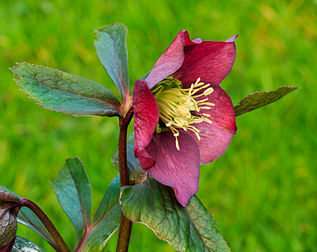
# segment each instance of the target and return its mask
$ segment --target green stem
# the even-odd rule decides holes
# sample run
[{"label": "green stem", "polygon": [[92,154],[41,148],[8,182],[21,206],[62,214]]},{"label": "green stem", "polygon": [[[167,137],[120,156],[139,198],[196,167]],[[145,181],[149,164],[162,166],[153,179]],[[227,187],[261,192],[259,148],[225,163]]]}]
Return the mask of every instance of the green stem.
[{"label": "green stem", "polygon": [[[133,116],[133,108],[130,108],[125,117],[120,119],[119,123],[120,123],[119,146],[119,163],[120,177],[120,181],[121,187],[124,186],[129,185],[129,176],[127,164],[127,142],[126,144],[128,126]],[[129,244],[132,225],[132,222],[125,217],[122,212],[121,217],[120,226],[119,230],[119,234],[116,251],[119,252],[127,252]]]}]

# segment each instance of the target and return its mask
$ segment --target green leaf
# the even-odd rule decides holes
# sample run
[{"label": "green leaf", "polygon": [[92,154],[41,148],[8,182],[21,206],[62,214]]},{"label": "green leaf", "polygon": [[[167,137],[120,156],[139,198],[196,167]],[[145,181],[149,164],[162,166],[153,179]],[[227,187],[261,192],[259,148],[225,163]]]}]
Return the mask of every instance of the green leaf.
[{"label": "green leaf", "polygon": [[214,220],[211,215],[195,195],[185,208],[178,203],[172,189],[159,183],[150,177],[144,183],[133,186],[126,186],[122,188],[121,195],[121,204],[122,210],[125,216],[134,222],[139,222],[144,224],[151,228],[159,238],[166,241],[178,251],[230,251],[229,247],[219,233]]},{"label": "green leaf", "polygon": [[[50,244],[54,247],[58,247],[48,231],[45,226],[40,220],[30,209],[23,207],[22,207],[18,214],[18,219],[17,217],[18,222],[28,227],[40,235]],[[0,186],[0,190],[6,191],[14,195],[20,199],[22,199],[23,198],[19,196],[8,189],[2,186]]]},{"label": "green leaf", "polygon": [[60,204],[68,216],[75,227],[77,232],[77,241],[79,242],[84,235],[90,222],[91,200],[91,189],[90,184],[83,165],[79,158],[71,158],[66,160],[64,167],[60,170],[55,183],[52,183],[54,187],[58,200]]},{"label": "green leaf", "polygon": [[24,238],[17,236],[13,247],[12,250],[12,252],[24,252],[28,251],[33,252],[44,252],[44,250],[40,247],[34,243]]},{"label": "green leaf", "polygon": [[[128,140],[127,145],[127,155],[128,167],[130,184],[137,184],[141,183],[145,180],[147,179],[147,174],[141,167],[139,161],[134,155],[134,134],[131,134]],[[116,150],[112,157],[112,162],[116,169],[119,171],[119,163],[118,150]]]},{"label": "green leaf", "polygon": [[21,87],[24,92],[25,92],[38,102],[44,107],[51,110],[77,116],[91,115],[108,116],[114,116],[118,115],[119,102],[118,101],[109,90],[95,82],[87,79],[44,66],[35,65],[27,63],[19,63],[11,69],[17,78],[16,81]]},{"label": "green leaf", "polygon": [[119,91],[122,99],[129,93],[129,87],[128,64],[128,57],[126,41],[127,29],[123,24],[116,23],[116,24],[109,25],[101,28],[95,31],[97,37],[95,41],[95,45],[98,56],[110,78],[112,79]]},{"label": "green leaf", "polygon": [[91,227],[86,240],[83,246],[83,251],[102,251],[108,240],[116,230],[120,223],[121,213],[121,209],[119,204],[120,186],[120,179],[118,175],[112,182],[108,188],[95,215],[94,221]]},{"label": "green leaf", "polygon": [[299,87],[293,86],[283,86],[279,88],[271,91],[263,91],[254,93],[249,95],[242,99],[238,105],[234,106],[235,116],[238,116],[251,111],[267,105],[274,102],[278,100],[284,96],[297,89]]}]

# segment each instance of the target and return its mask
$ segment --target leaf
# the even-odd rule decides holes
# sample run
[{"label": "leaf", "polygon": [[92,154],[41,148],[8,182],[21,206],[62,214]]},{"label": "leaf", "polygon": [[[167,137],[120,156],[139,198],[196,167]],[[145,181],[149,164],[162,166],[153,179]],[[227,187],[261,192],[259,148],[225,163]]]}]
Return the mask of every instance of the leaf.
[{"label": "leaf", "polygon": [[[4,190],[2,190],[0,189],[0,204],[6,202],[19,202],[20,200],[21,199],[14,194],[8,191]],[[2,187],[0,186],[1,189]]]},{"label": "leaf", "polygon": [[254,93],[249,95],[242,99],[238,105],[234,106],[235,116],[238,116],[251,111],[267,105],[274,102],[278,100],[284,96],[297,89],[299,88],[295,86],[283,86],[279,88],[271,91],[263,91]]},{"label": "leaf", "polygon": [[[141,183],[145,180],[147,179],[147,174],[141,167],[139,161],[134,155],[134,134],[131,134],[131,135],[128,140],[127,145],[127,155],[128,167],[130,184],[137,184]],[[112,162],[116,169],[119,171],[119,165],[118,150],[116,150],[116,151],[112,156]]]},{"label": "leaf", "polygon": [[12,252],[27,252],[25,251],[34,252],[44,252],[44,250],[40,247],[34,243],[24,238],[17,236],[13,247],[12,250]]},{"label": "leaf", "polygon": [[120,179],[118,175],[112,182],[108,188],[95,215],[94,221],[92,225],[88,234],[87,239],[84,244],[82,251],[102,251],[108,240],[117,229],[120,223],[121,213],[121,209],[119,204],[120,186]]},{"label": "leaf", "polygon": [[11,208],[10,203],[9,204],[1,203],[0,206],[0,248],[6,245],[12,241],[15,238],[17,230],[17,212],[15,208]]},{"label": "leaf", "polygon": [[15,240],[15,236],[11,241],[4,246],[0,247],[0,251],[3,252],[10,252],[12,250]]},{"label": "leaf", "polygon": [[55,183],[52,183],[54,187],[58,200],[63,209],[66,213],[75,227],[77,232],[77,241],[80,241],[84,235],[86,231],[90,221],[91,201],[91,189],[90,184],[83,165],[79,158],[71,158],[66,160],[64,167],[60,170]]},{"label": "leaf", "polygon": [[14,240],[16,235],[17,229],[17,216],[18,212],[20,209],[20,204],[19,206],[20,199],[15,195],[9,192],[4,190],[0,190],[0,249],[5,246],[9,244],[12,240]]},{"label": "leaf", "polygon": [[[58,247],[57,246],[55,242],[44,225],[40,220],[30,209],[23,207],[22,207],[18,214],[18,219],[17,217],[18,222],[28,227],[40,235],[50,244],[54,247]],[[8,189],[2,186],[0,186],[0,190],[6,191],[14,195],[20,199],[22,198]]]},{"label": "leaf", "polygon": [[51,110],[77,116],[93,115],[106,116],[114,116],[118,115],[118,106],[120,105],[118,101],[109,90],[95,82],[84,78],[44,66],[35,65],[27,63],[17,63],[17,65],[11,69],[17,78],[16,81],[21,87],[24,92],[25,92],[38,102],[44,107]]},{"label": "leaf", "polygon": [[121,204],[122,210],[125,216],[134,222],[139,222],[144,224],[151,228],[159,238],[166,241],[178,251],[230,251],[229,247],[220,234],[213,218],[196,196],[192,197],[188,205],[184,208],[178,203],[172,189],[159,183],[150,177],[144,183],[133,186],[126,186],[121,189]]},{"label": "leaf", "polygon": [[127,29],[125,25],[119,23],[115,23],[101,28],[95,31],[97,37],[95,41],[95,45],[97,53],[102,64],[109,76],[113,81],[118,89],[120,94],[123,101],[125,97],[129,92],[129,87],[128,64],[128,57],[126,41]]}]

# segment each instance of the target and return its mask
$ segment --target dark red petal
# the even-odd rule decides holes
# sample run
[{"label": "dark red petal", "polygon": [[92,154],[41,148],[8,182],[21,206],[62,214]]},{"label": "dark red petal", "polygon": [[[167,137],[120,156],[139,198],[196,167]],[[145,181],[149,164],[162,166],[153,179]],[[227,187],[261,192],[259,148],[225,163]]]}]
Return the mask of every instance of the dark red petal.
[{"label": "dark red petal", "polygon": [[[236,52],[235,46],[234,42],[221,42],[205,41],[200,44],[188,46],[184,47],[185,54],[185,58],[183,63],[181,67],[173,76],[178,79],[184,83],[192,83],[196,81],[199,76],[204,83],[210,83],[219,85],[224,78],[228,75],[231,70],[235,60]],[[229,41],[233,41],[233,38],[230,38]]]},{"label": "dark red petal", "polygon": [[146,80],[150,89],[156,85],[159,82],[179,69],[183,63],[184,59],[184,47],[190,45],[202,43],[200,39],[190,40],[189,36],[187,31],[183,30],[179,32],[174,40],[167,49],[161,56],[157,61],[149,75],[146,78]]},{"label": "dark red petal", "polygon": [[135,135],[134,146],[134,150],[135,156],[139,159],[143,169],[147,169],[153,166],[155,162],[151,158],[147,153],[145,149],[146,147],[151,141],[152,136],[158,123],[159,117],[159,111],[157,103],[152,93],[147,86],[146,81],[142,80],[137,80],[134,87],[133,94],[134,120],[134,131]]},{"label": "dark red petal", "polygon": [[178,201],[182,206],[186,206],[191,197],[198,191],[199,181],[199,149],[194,139],[185,133],[181,132],[178,138],[180,150],[176,150],[175,139],[171,131],[167,131],[154,135],[150,144],[146,149],[156,162],[154,166],[147,171],[158,181],[163,184],[174,188],[175,194]]},{"label": "dark red petal", "polygon": [[195,138],[196,142],[199,146],[200,152],[200,164],[210,163],[224,153],[230,143],[233,134],[235,134],[237,130],[235,120],[234,109],[230,98],[222,88],[216,85],[211,86],[215,89],[211,94],[207,96],[209,102],[216,104],[209,110],[203,109],[199,112],[204,113],[211,115],[207,118],[211,120],[212,124],[205,122],[193,125],[200,131],[199,134],[201,138],[199,141],[193,133],[189,133]]}]

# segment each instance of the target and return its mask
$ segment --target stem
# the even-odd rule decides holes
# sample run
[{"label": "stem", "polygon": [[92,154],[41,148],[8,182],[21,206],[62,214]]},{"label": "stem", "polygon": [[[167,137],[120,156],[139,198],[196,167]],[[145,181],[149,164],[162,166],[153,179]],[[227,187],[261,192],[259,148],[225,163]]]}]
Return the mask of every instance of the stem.
[{"label": "stem", "polygon": [[20,205],[27,207],[33,211],[42,222],[45,226],[52,237],[56,243],[56,247],[52,245],[53,246],[55,250],[63,252],[70,252],[70,250],[65,242],[61,236],[58,232],[53,224],[49,219],[45,213],[33,202],[29,200],[25,199],[22,199],[20,203],[22,204]]},{"label": "stem", "polygon": [[[124,118],[119,119],[120,126],[119,143],[119,163],[120,177],[120,181],[121,187],[124,186],[129,185],[129,177],[127,165],[127,148],[126,144],[127,132],[128,126],[132,118],[133,114],[133,108],[131,107]],[[119,230],[119,234],[116,251],[119,252],[127,252],[129,244],[132,225],[132,222],[125,217],[122,212],[121,217],[120,226]]]}]

